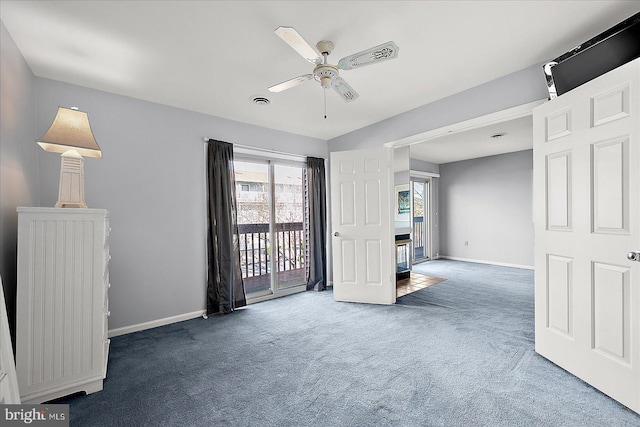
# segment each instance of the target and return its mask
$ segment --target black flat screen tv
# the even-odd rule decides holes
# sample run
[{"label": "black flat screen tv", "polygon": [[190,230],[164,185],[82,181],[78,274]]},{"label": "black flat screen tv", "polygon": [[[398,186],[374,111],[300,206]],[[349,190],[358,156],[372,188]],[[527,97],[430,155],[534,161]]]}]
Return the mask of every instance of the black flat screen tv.
[{"label": "black flat screen tv", "polygon": [[640,56],[640,12],[631,17],[543,66],[551,99],[563,94]]}]

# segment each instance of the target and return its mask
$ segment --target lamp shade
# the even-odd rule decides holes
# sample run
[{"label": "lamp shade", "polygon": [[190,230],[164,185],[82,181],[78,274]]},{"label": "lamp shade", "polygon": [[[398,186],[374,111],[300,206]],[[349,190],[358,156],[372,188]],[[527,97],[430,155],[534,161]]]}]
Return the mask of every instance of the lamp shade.
[{"label": "lamp shade", "polygon": [[89,122],[87,113],[73,109],[59,107],[55,118],[51,126],[47,131],[37,142],[45,151],[63,153],[69,150],[75,150],[82,156],[87,157],[102,158],[101,150],[93,135]]}]

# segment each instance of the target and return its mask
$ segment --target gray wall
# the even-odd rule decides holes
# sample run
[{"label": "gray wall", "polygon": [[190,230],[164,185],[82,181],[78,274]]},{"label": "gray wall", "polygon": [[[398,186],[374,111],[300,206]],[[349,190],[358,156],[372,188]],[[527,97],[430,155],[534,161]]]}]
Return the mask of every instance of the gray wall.
[{"label": "gray wall", "polygon": [[533,161],[532,150],[524,151],[440,165],[439,201],[440,213],[440,255],[472,260],[532,267],[534,263],[533,218]]},{"label": "gray wall", "polygon": [[434,163],[429,162],[413,158],[410,158],[410,169],[414,171],[419,171],[432,173],[439,174],[439,165]]},{"label": "gray wall", "polygon": [[[36,78],[37,134],[44,133],[53,119],[58,106],[76,106],[88,113],[94,134],[103,152],[103,159],[85,158],[85,199],[89,207],[109,209],[111,223],[110,250],[112,257],[110,265],[110,329],[117,328],[201,310],[205,306],[206,226],[203,136],[233,143],[326,158],[328,153],[325,141],[263,128],[46,79]],[[41,202],[42,206],[53,206],[57,199],[60,156],[44,152],[40,156],[40,176]]]},{"label": "gray wall", "polygon": [[26,205],[37,205],[39,201],[38,172],[38,157],[40,148],[36,143],[35,118],[34,76],[2,22],[0,22],[0,196],[0,274],[2,278],[11,329],[14,332],[16,282],[17,206]]}]

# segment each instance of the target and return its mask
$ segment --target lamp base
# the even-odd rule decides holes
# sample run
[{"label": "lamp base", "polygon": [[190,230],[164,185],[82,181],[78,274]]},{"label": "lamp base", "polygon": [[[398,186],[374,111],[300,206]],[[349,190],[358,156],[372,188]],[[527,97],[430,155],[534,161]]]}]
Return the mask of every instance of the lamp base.
[{"label": "lamp base", "polygon": [[64,203],[58,202],[55,204],[55,208],[85,208],[89,207],[85,204],[83,203]]},{"label": "lamp base", "polygon": [[84,199],[84,161],[81,155],[75,150],[69,150],[61,155],[61,167],[59,189],[59,197],[55,207],[58,208],[87,208]]}]

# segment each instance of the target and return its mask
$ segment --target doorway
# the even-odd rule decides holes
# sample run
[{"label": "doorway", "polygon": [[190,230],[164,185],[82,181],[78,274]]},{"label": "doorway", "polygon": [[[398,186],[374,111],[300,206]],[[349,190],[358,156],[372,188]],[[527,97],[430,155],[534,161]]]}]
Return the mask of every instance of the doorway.
[{"label": "doorway", "polygon": [[430,209],[430,193],[431,181],[428,179],[417,179],[411,178],[411,188],[412,208],[411,206],[412,218],[413,236],[412,240],[413,258],[413,263],[419,263],[430,259],[431,249],[430,241],[431,227],[429,215]]}]

